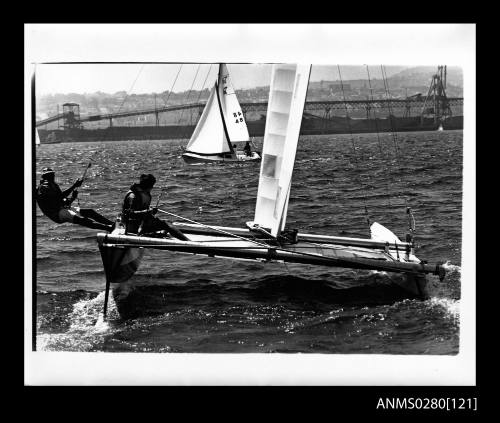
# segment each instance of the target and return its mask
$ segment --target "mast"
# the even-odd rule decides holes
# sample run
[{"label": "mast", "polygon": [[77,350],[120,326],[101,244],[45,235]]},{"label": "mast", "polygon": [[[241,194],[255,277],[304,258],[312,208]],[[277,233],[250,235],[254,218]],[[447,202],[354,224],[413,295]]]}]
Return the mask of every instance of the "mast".
[{"label": "mast", "polygon": [[222,107],[220,95],[220,87],[219,83],[221,79],[222,68],[223,64],[221,63],[220,62],[219,67],[217,80],[215,83],[215,88],[217,96],[218,103],[219,109],[220,114],[224,130],[225,138],[232,156],[235,157],[236,153],[233,148],[231,140],[229,135],[227,126],[224,112]]}]

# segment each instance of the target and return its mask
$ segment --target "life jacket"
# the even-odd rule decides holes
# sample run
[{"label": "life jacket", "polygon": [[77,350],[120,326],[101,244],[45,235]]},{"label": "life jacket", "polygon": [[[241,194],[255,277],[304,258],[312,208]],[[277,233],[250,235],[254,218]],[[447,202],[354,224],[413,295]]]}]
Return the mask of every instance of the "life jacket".
[{"label": "life jacket", "polygon": [[[151,201],[151,195],[147,192],[143,191],[138,184],[133,184],[125,196],[122,208],[122,220],[127,227],[127,231],[136,232],[140,224],[144,219],[145,216],[136,216],[130,215],[129,211],[140,211],[149,208]],[[130,198],[133,193],[133,198],[130,202]]]},{"label": "life jacket", "polygon": [[41,180],[36,193],[36,200],[43,214],[50,218],[52,220],[57,223],[61,223],[58,216],[60,210],[64,208],[64,204],[62,192],[60,188],[57,183],[46,180]]}]

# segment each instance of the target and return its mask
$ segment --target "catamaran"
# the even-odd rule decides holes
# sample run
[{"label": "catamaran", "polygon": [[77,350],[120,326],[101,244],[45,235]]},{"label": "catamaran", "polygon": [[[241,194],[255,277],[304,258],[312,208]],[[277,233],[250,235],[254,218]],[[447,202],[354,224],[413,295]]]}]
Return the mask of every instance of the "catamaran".
[{"label": "catamaran", "polygon": [[260,154],[256,151],[252,151],[247,154],[242,151],[237,151],[235,145],[243,143],[251,143],[245,118],[231,83],[228,70],[226,64],[220,64],[217,78],[211,90],[209,97],[202,114],[187,146],[182,156],[185,162],[189,164],[196,164],[205,162],[224,161],[253,161],[260,160]]},{"label": "catamaran", "polygon": [[116,287],[113,292],[119,311],[119,302],[114,292],[127,292],[120,288],[132,283],[130,279],[138,269],[146,248],[191,254],[202,254],[212,257],[231,258],[269,262],[280,262],[371,270],[384,272],[412,297],[424,298],[428,297],[427,274],[438,275],[441,280],[445,277],[445,268],[440,264],[430,264],[417,258],[414,253],[414,241],[411,232],[402,242],[393,232],[376,222],[370,225],[370,239],[302,233],[296,229],[285,228],[295,158],[310,72],[311,65],[280,64],[273,66],[258,188],[254,218],[240,228],[206,225],[163,210],[161,212],[181,220],[174,223],[190,240],[184,241],[168,236],[141,236],[125,233],[125,229],[119,226],[110,234],[98,233],[97,238],[106,276],[104,315],[106,315],[110,286]]}]

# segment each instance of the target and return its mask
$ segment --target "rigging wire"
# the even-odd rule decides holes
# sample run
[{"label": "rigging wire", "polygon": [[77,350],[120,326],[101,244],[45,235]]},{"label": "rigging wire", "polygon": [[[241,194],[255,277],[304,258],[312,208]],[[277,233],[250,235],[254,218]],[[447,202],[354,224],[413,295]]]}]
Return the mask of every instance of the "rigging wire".
[{"label": "rigging wire", "polygon": [[[372,269],[372,266],[366,267],[363,263],[359,263],[359,257],[357,260],[345,257],[327,257],[317,253],[312,253],[285,248],[278,245],[275,246],[261,243],[250,238],[245,238],[229,232],[207,225],[189,219],[164,210],[158,209],[159,212],[199,225],[241,240],[252,243],[257,245],[257,247],[252,247],[248,246],[242,247],[237,246],[233,247],[220,247],[224,250],[228,250],[232,249],[236,250],[245,249],[249,250],[256,249],[265,248],[270,255],[269,259],[273,259],[272,252],[277,251],[294,254],[306,257],[313,257],[317,259],[319,258],[328,263],[357,263],[364,266],[360,268]],[[383,262],[385,264],[379,263],[377,268],[391,271],[418,274],[419,272],[415,267],[404,269],[400,267],[402,263],[399,263],[399,266],[393,267],[391,262],[387,263]],[[136,247],[153,247],[146,243],[142,245],[135,244]],[[120,244],[115,244],[115,246],[121,245],[125,246],[129,246],[131,245],[126,243]],[[190,243],[194,241],[186,241]],[[219,247],[214,247],[212,248],[216,249]],[[404,263],[408,265],[411,263]]]},{"label": "rigging wire", "polygon": [[[132,91],[137,81],[145,66],[145,64],[143,64],[140,69],[128,92],[125,96],[117,112],[115,113],[120,113],[120,112],[128,97],[130,92]],[[114,127],[112,125],[110,126],[111,130],[106,136],[105,134],[103,141],[110,138],[113,134]],[[89,162],[82,178],[83,180],[85,177],[88,169],[91,165],[91,162]],[[80,209],[80,200],[77,196],[77,204]],[[89,159],[93,162],[92,156],[98,151],[96,150]]]},{"label": "rigging wire", "polygon": [[[377,111],[373,110],[373,113],[377,138],[379,150],[381,157],[383,157],[383,151],[381,142],[379,134],[379,130],[378,125],[376,112]],[[370,74],[368,65],[366,65],[369,86],[370,100],[372,101],[372,105],[374,100],[373,95],[373,90],[372,88]],[[372,109],[371,105],[368,110],[369,110],[369,117],[371,117]]]},{"label": "rigging wire", "polygon": [[166,100],[163,99],[163,97],[161,97],[165,104],[165,106],[168,106],[168,101],[173,91],[173,89],[177,80],[181,70],[183,66],[183,64],[181,64],[176,76],[172,85],[171,89],[170,89]]},{"label": "rigging wire", "polygon": [[[130,93],[133,89],[138,79],[144,68],[145,64],[143,64],[140,69],[137,75],[130,88],[126,94],[116,114],[120,113],[121,110],[126,101],[129,96]],[[109,134],[109,137],[111,137],[113,133],[114,128],[111,124],[111,130]]]},{"label": "rigging wire", "polygon": [[[315,253],[311,253],[284,248],[279,245],[275,246],[261,243],[250,238],[245,238],[209,225],[206,225],[167,211],[158,208],[159,212],[181,219],[194,224],[199,225],[238,239],[255,244],[259,247],[252,247],[246,246],[242,248],[250,250],[264,248],[271,251],[280,251],[300,255],[306,257],[322,258],[326,262],[354,262],[353,259],[345,257],[339,258],[335,257],[326,257],[321,254]],[[390,270],[398,272],[402,272],[402,269],[397,267],[392,267],[391,263],[385,264],[384,262],[383,270]],[[224,249],[241,249],[242,247],[235,246],[237,247],[221,247]],[[414,270],[405,270],[406,273],[412,273],[417,274],[418,272]],[[152,246],[145,243],[142,247],[148,247]],[[129,245],[125,243],[122,245]]]},{"label": "rigging wire", "polygon": [[161,209],[158,209],[159,212],[178,218],[194,224],[199,225],[232,237],[251,242],[255,244],[268,249],[273,247],[248,238],[238,236],[238,235],[216,228],[212,226],[203,224],[199,222],[189,219]]},{"label": "rigging wire", "polygon": [[[381,161],[384,162],[384,155],[378,127],[377,116],[375,110],[373,110],[373,114],[374,118],[378,144],[380,155]],[[373,91],[371,83],[371,79],[368,65],[366,65],[369,87],[370,99],[374,105]],[[386,193],[388,201],[389,206],[392,207],[391,201],[391,197],[389,191],[389,187],[387,178],[384,178],[385,180]],[[369,112],[369,117],[371,117],[371,106]]]},{"label": "rigging wire", "polygon": [[[201,64],[199,64],[194,78],[192,84],[184,101],[185,105],[190,95],[195,82],[201,66]],[[178,124],[180,124],[183,114],[185,109],[181,109],[181,114],[178,121]]]},{"label": "rigging wire", "polygon": [[130,93],[133,89],[141,73],[144,68],[145,64],[143,64],[136,77],[131,87],[128,92],[124,98],[122,103],[119,108],[117,113],[119,113],[121,110]]},{"label": "rigging wire", "polygon": [[[342,77],[340,67],[341,66],[337,65],[343,98],[345,111],[346,115],[346,118],[348,125],[351,142],[355,164],[357,169],[359,169],[355,144],[348,110]],[[370,234],[370,219],[367,207],[367,203],[365,189],[364,184],[362,183],[360,175],[356,174],[357,175],[358,183],[361,186],[364,206],[366,221],[368,225],[368,230]]]},{"label": "rigging wire", "polygon": [[[390,95],[388,87],[387,77],[383,65],[381,65],[381,73],[384,86],[384,90],[386,98],[390,124],[391,136],[393,141],[395,153],[395,161],[401,172],[401,166],[399,160],[399,150],[397,142],[397,137],[392,117],[393,115],[392,107],[390,104]],[[405,207],[407,204],[406,197],[405,199]],[[399,182],[401,182],[401,178],[399,178]]]},{"label": "rigging wire", "polygon": [[197,103],[199,103],[199,101],[203,92],[204,88],[212,67],[212,64],[211,64],[208,71],[204,81],[197,100]]},{"label": "rigging wire", "polygon": [[[120,113],[121,110],[130,93],[133,89],[141,73],[144,68],[145,64],[143,64],[136,77],[130,88],[126,94],[116,114]],[[114,128],[111,124],[111,130],[109,136],[110,138],[113,133]]]},{"label": "rigging wire", "polygon": [[[210,66],[204,81],[197,99],[195,103],[199,103],[202,93],[211,70],[212,66],[212,64],[210,64]],[[189,131],[189,127],[183,134],[183,138],[187,138],[187,132]],[[182,116],[182,111],[181,113],[181,118]],[[191,120],[190,123],[192,123]]]},{"label": "rigging wire", "polygon": [[395,130],[395,126],[392,117],[394,116],[393,111],[390,100],[390,95],[387,77],[385,67],[381,64],[381,70],[384,86],[389,113],[389,117],[391,129],[391,134],[393,139],[393,143],[395,148],[396,159],[398,159],[399,154],[399,150],[397,140],[397,131]]},{"label": "rigging wire", "polygon": [[[386,95],[387,102],[390,115],[390,121],[393,140],[395,151],[395,155],[396,163],[399,169],[400,174],[401,175],[402,169],[400,158],[400,152],[398,144],[397,131],[394,126],[392,116],[393,116],[392,107],[390,104],[390,94],[388,80],[386,71],[385,67],[381,65],[382,78],[383,78]],[[415,230],[415,220],[409,204],[408,198],[403,194],[406,212],[408,216],[408,229],[412,235]],[[404,188],[401,176],[400,176],[399,179],[400,185]]]}]

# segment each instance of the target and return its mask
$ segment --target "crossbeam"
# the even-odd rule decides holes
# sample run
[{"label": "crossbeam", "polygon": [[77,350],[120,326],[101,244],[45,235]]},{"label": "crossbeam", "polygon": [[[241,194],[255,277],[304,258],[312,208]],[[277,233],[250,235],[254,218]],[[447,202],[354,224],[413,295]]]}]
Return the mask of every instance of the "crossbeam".
[{"label": "crossbeam", "polygon": [[[267,247],[260,247],[248,242],[247,246],[216,246],[213,242],[207,245],[202,242],[171,239],[152,238],[130,235],[118,235],[98,233],[97,238],[100,248],[148,248],[194,254],[201,254],[211,256],[241,258],[247,259],[280,261],[294,263],[323,265],[325,266],[384,271],[400,273],[429,274],[442,275],[444,270],[441,265],[431,265],[424,263],[376,260],[365,258],[331,257],[313,253],[308,253],[298,250],[294,250],[294,247],[287,248],[271,246]],[[237,238],[234,243],[242,243]]]}]

